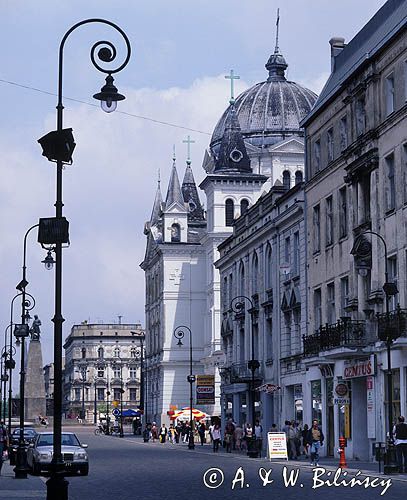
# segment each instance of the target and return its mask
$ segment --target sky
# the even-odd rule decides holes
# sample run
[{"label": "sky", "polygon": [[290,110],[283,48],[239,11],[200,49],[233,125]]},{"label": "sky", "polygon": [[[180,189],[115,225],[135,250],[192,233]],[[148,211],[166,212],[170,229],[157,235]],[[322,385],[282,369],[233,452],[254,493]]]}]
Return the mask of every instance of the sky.
[{"label": "sky", "polygon": [[[235,83],[236,94],[267,77],[264,65],[274,49],[276,10],[280,8],[280,49],[289,64],[287,77],[318,93],[330,74],[329,38],[342,35],[348,42],[385,2],[377,0],[329,2],[325,0],[253,0],[249,1],[159,0],[74,0],[66,1],[0,0],[1,91],[0,128],[0,337],[10,321],[10,304],[21,276],[24,233],[42,217],[54,217],[55,189],[55,165],[42,156],[37,139],[56,128],[56,96],[59,43],[66,31],[77,22],[89,18],[102,18],[115,22],[126,32],[132,47],[132,56],[126,68],[114,76],[116,87],[127,97],[113,114],[105,114],[92,97],[104,85],[104,75],[93,67],[89,56],[91,45],[100,40],[110,40],[118,49],[117,62],[125,58],[125,45],[115,31],[98,22],[83,26],[71,33],[65,46],[63,84],[64,106],[64,126],[73,128],[76,144],[73,165],[65,168],[63,175],[64,214],[70,222],[70,247],[63,252],[63,296],[64,338],[68,335],[72,326],[83,321],[112,323],[119,322],[144,324],[144,274],[139,267],[145,252],[144,223],[150,216],[159,170],[165,197],[175,143],[178,169],[181,180],[185,171],[186,145],[182,142],[189,134],[195,142],[191,147],[192,166],[197,183],[204,178],[202,160],[213,129],[228,103],[230,88],[224,77],[232,68],[241,78]],[[47,255],[37,242],[37,233],[34,229],[27,238],[27,289],[36,299],[35,312],[42,320],[42,344],[44,364],[52,361],[53,338],[54,272],[45,270],[41,262]],[[18,322],[20,304],[15,300],[14,322]]]}]

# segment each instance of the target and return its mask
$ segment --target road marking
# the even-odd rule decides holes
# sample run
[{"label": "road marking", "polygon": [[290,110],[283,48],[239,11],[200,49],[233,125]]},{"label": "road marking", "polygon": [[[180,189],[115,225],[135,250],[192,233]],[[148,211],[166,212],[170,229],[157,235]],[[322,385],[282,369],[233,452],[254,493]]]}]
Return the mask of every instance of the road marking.
[{"label": "road marking", "polygon": [[44,498],[44,491],[42,490],[19,491],[13,490],[0,490],[0,498],[12,499],[13,498],[19,499],[26,498]]}]

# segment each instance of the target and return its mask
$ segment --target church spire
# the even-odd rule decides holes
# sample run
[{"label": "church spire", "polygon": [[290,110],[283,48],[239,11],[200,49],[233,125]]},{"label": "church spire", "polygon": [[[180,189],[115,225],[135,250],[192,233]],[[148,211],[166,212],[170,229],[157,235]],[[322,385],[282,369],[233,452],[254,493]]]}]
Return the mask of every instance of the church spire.
[{"label": "church spire", "polygon": [[158,221],[160,215],[162,202],[161,186],[159,185],[161,184],[160,177],[160,171],[158,171],[158,177],[157,188],[154,202],[151,216],[150,221],[151,225]]},{"label": "church spire", "polygon": [[191,161],[187,159],[187,164],[183,181],[182,186],[182,190],[183,198],[185,202],[188,206],[188,219],[191,221],[204,221],[204,213],[199,197],[193,174],[191,166]]},{"label": "church spire", "polygon": [[279,47],[279,23],[280,21],[279,8],[277,9],[276,32],[276,40],[274,53],[270,56],[265,66],[269,72],[269,76],[267,81],[278,80],[285,80],[285,71],[288,66],[283,56],[280,52]]},{"label": "church spire", "polygon": [[225,131],[222,137],[218,155],[216,159],[214,171],[215,173],[230,172],[253,173],[250,164],[250,158],[248,157],[235,107],[234,102],[232,102],[229,108],[225,124]]},{"label": "church spire", "polygon": [[184,206],[184,202],[181,190],[177,171],[176,167],[175,154],[175,147],[174,145],[173,165],[172,169],[165,202],[166,209],[174,203],[178,203],[182,206]]}]

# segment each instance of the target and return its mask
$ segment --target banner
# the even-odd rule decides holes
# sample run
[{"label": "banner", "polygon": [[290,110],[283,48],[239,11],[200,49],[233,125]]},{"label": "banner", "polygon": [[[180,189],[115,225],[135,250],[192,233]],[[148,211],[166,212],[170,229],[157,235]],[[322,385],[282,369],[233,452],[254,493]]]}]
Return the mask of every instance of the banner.
[{"label": "banner", "polygon": [[271,459],[284,459],[288,460],[287,445],[286,433],[276,433],[268,432],[267,437],[268,435],[268,457],[271,461]]},{"label": "banner", "polygon": [[199,405],[215,404],[215,379],[214,375],[196,375],[196,404]]}]

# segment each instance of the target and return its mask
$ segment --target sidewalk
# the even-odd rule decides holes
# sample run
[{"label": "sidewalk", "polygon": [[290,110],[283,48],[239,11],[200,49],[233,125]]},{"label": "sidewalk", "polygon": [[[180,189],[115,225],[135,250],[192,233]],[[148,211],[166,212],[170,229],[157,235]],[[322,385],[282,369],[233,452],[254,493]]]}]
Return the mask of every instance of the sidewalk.
[{"label": "sidewalk", "polygon": [[38,477],[28,475],[27,479],[14,479],[14,474],[13,470],[14,466],[10,466],[8,461],[4,461],[0,477],[0,499],[13,500],[13,499],[22,500],[40,499],[45,500],[46,496],[46,484]]}]

